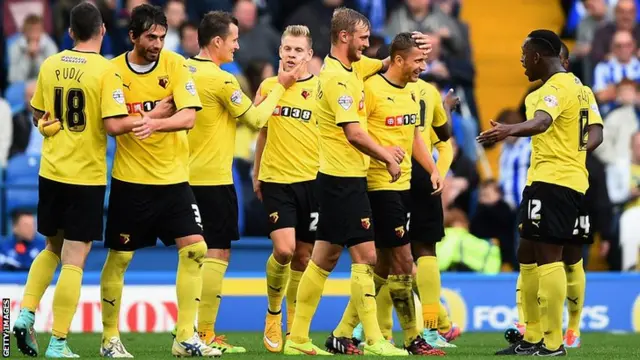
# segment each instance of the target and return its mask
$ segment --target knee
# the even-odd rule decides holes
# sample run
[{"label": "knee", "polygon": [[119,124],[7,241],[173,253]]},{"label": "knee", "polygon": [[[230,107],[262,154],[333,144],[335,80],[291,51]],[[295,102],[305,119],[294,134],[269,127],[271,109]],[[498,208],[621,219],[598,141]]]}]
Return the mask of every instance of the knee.
[{"label": "knee", "polygon": [[62,232],[59,232],[56,236],[50,237],[46,237],[46,244],[45,249],[53,253],[59,257],[57,258],[61,258],[62,248],[64,242],[64,238]]},{"label": "knee", "polygon": [[311,259],[318,267],[326,271],[332,272],[335,267],[338,261],[340,256],[340,252],[335,252],[337,253],[332,252],[328,254],[321,254],[314,251],[312,254]]},{"label": "knee", "polygon": [[230,249],[207,249],[205,244],[204,249],[205,247],[206,258],[209,258],[221,260],[227,262],[229,262],[230,258]]},{"label": "knee", "polygon": [[517,259],[519,263],[524,264],[531,264],[536,263],[535,248],[532,243],[524,239],[520,239],[520,244],[517,251]]},{"label": "knee", "polygon": [[105,264],[105,269],[108,265],[118,269],[126,269],[131,261],[133,257],[134,251],[123,251],[109,250]]},{"label": "knee", "polygon": [[281,264],[286,264],[292,261],[295,251],[295,245],[291,244],[281,244],[275,245],[274,243],[273,255],[277,262]]},{"label": "knee", "polygon": [[436,244],[434,243],[413,243],[411,248],[412,256],[413,254],[413,259],[419,259],[420,257],[429,256],[436,256]]},{"label": "knee", "polygon": [[72,265],[83,269],[86,261],[87,256],[91,248],[92,242],[69,241],[65,241],[62,247],[61,254],[61,259],[62,265]]},{"label": "knee", "polygon": [[357,255],[353,257],[353,263],[356,263],[369,265],[373,267],[376,265],[377,261],[377,255],[375,247],[371,246],[371,248],[369,249],[363,249],[360,251],[358,251]]},{"label": "knee", "polygon": [[396,275],[411,275],[413,268],[413,259],[411,253],[407,248],[405,252],[398,248],[399,251],[394,251],[393,257],[390,268],[391,268],[390,273]]},{"label": "knee", "polygon": [[574,246],[570,245],[571,246],[565,246],[563,250],[562,259],[566,266],[567,265],[573,265],[579,262],[582,258],[582,247],[578,246]]},{"label": "knee", "polygon": [[310,260],[311,256],[311,252],[306,250],[301,247],[297,247],[291,260],[291,269],[298,271],[303,271],[307,266]]}]

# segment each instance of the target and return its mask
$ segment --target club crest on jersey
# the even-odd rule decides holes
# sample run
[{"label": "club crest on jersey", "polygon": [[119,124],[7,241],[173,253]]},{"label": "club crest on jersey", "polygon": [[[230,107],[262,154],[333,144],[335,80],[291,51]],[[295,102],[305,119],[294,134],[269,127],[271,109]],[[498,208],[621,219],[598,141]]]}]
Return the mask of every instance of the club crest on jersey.
[{"label": "club crest on jersey", "polygon": [[339,96],[338,103],[344,110],[347,110],[351,107],[353,103],[353,99],[352,97],[347,95],[344,95],[340,97]]},{"label": "club crest on jersey", "polygon": [[368,230],[369,229],[371,225],[370,218],[362,218],[361,221],[361,225],[364,229]]},{"label": "club crest on jersey", "polygon": [[402,226],[400,226],[395,228],[395,233],[398,238],[403,238],[405,233],[404,227]]},{"label": "club crest on jersey", "polygon": [[274,225],[279,220],[279,216],[278,212],[274,212],[270,214],[269,215],[269,219]]},{"label": "club crest on jersey", "polygon": [[305,100],[309,98],[311,96],[311,92],[307,90],[302,90],[301,95]]},{"label": "club crest on jersey", "polygon": [[158,83],[162,88],[166,89],[169,83],[169,81],[168,76],[162,76],[158,77]]}]

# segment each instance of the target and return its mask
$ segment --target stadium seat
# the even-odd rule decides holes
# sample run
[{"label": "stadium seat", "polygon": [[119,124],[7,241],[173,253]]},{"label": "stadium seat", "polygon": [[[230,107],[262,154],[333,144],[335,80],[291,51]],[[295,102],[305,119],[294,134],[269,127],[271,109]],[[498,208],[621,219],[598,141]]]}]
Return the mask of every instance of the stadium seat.
[{"label": "stadium seat", "polygon": [[25,109],[25,92],[26,84],[23,82],[17,82],[8,86],[8,87],[5,91],[5,98],[11,107],[12,115],[13,115]]},{"label": "stadium seat", "polygon": [[9,54],[9,50],[12,44],[20,37],[21,33],[15,33],[6,38],[5,43],[5,68],[8,69],[9,67],[10,59]]},{"label": "stadium seat", "polygon": [[38,185],[40,161],[40,157],[22,154],[13,157],[9,160],[6,170],[5,192],[6,198],[6,210],[8,214],[17,209],[36,209],[38,201]]},{"label": "stadium seat", "polygon": [[629,270],[634,271],[638,265],[640,244],[640,217],[640,207],[633,207],[623,212],[620,218],[620,229],[619,233],[620,239],[620,245],[622,253],[622,270],[627,271]]}]

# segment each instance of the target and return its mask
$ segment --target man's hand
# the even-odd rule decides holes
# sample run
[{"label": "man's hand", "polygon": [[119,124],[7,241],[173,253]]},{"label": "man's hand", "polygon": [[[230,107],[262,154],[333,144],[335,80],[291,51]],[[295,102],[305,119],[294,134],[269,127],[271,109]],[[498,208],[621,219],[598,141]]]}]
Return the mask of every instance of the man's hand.
[{"label": "man's hand", "polygon": [[494,121],[490,119],[490,123],[492,126],[492,128],[481,133],[476,139],[480,144],[488,144],[490,145],[503,140],[510,135],[512,126],[511,125],[501,124]]},{"label": "man's hand", "polygon": [[453,89],[449,89],[443,101],[445,109],[450,111],[451,110],[455,108],[460,104],[460,100],[458,96],[456,96]]},{"label": "man's hand", "polygon": [[431,175],[430,179],[434,190],[431,194],[432,195],[437,195],[441,194],[444,188],[444,181],[440,175],[439,173],[435,172]]},{"label": "man's hand", "polygon": [[384,148],[391,154],[395,161],[399,164],[403,161],[405,155],[405,151],[401,148],[398,146],[389,146]]},{"label": "man's hand", "polygon": [[157,130],[157,125],[155,121],[144,111],[140,110],[139,112],[141,116],[140,120],[134,122],[134,127],[132,131],[136,137],[140,140],[146,139]]},{"label": "man's hand", "polygon": [[153,118],[166,118],[170,117],[175,114],[177,109],[175,104],[173,100],[173,96],[169,95],[158,102],[152,110],[147,114]]},{"label": "man's hand", "polygon": [[420,32],[414,31],[412,34],[412,38],[415,40],[418,45],[419,49],[423,50],[423,53],[425,56],[429,54],[432,50],[432,45],[430,37]]},{"label": "man's hand", "polygon": [[263,200],[261,191],[261,187],[262,181],[258,180],[255,176],[253,179],[253,187],[254,193],[255,193],[257,198],[261,201]]},{"label": "man's hand", "polygon": [[54,118],[55,119],[50,119],[50,112],[46,111],[42,117],[38,120],[37,127],[40,133],[45,137],[50,137],[54,135],[59,132],[61,128],[61,124],[59,120]]},{"label": "man's hand", "polygon": [[391,176],[391,180],[390,183],[396,182],[400,177],[401,175],[401,170],[399,164],[395,162],[391,162],[387,164],[387,170]]},{"label": "man's hand", "polygon": [[306,68],[306,61],[302,61],[297,65],[293,68],[288,71],[284,70],[283,62],[281,59],[279,63],[278,78],[278,82],[286,89],[287,89],[296,83],[297,80],[299,79]]}]

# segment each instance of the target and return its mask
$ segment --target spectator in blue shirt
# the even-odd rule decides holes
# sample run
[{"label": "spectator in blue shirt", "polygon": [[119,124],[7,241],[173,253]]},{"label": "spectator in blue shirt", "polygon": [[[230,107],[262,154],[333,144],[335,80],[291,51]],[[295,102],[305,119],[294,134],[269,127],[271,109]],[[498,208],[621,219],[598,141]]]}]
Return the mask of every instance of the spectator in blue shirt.
[{"label": "spectator in blue shirt", "polygon": [[29,269],[36,256],[45,248],[45,240],[36,236],[35,216],[30,212],[21,211],[17,211],[12,215],[13,225],[12,234],[4,241],[0,243],[0,265],[5,269],[25,271]]}]

